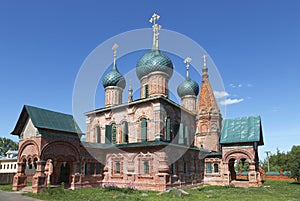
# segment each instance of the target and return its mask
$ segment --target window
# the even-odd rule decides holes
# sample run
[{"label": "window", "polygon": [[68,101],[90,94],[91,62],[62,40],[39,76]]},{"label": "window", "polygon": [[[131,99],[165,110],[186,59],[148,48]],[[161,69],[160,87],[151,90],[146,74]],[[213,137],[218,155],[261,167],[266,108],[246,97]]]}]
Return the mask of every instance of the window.
[{"label": "window", "polygon": [[122,124],[122,142],[124,143],[128,143],[128,122],[126,121],[125,120]]},{"label": "window", "polygon": [[0,165],[0,169],[2,169],[2,165]]},{"label": "window", "polygon": [[176,142],[174,143],[178,143],[178,137],[177,137],[180,125],[178,124],[180,123],[174,123],[173,130],[173,140],[174,138]]},{"label": "window", "polygon": [[114,123],[112,126],[112,136],[111,140],[112,144],[115,144],[116,142],[116,126]]},{"label": "window", "polygon": [[115,165],[115,174],[120,174],[120,162],[116,162]]},{"label": "window", "polygon": [[111,137],[112,125],[106,125],[105,128],[105,143],[107,144],[111,143]]},{"label": "window", "polygon": [[185,139],[184,132],[184,126],[181,122],[180,124],[179,129],[179,144],[184,144]]},{"label": "window", "polygon": [[188,173],[187,172],[188,167],[187,162],[184,162],[184,173]]},{"label": "window", "polygon": [[211,163],[206,163],[206,173],[212,173],[212,167]]},{"label": "window", "polygon": [[88,168],[88,164],[86,162],[84,165],[84,171],[85,175],[88,175],[89,173]]},{"label": "window", "polygon": [[142,142],[147,141],[147,120],[148,119],[144,118],[142,119],[141,120],[141,140]]},{"label": "window", "polygon": [[146,88],[144,88],[145,90],[145,94],[144,94],[146,99],[147,97],[148,99],[148,85],[143,86]]},{"label": "window", "polygon": [[214,173],[218,173],[219,171],[218,164],[216,162],[214,165]]},{"label": "window", "polygon": [[14,165],[14,169],[16,169],[17,168],[15,163]]},{"label": "window", "polygon": [[95,165],[96,164],[92,163],[90,165],[90,173],[93,175],[95,172]]},{"label": "window", "polygon": [[96,174],[100,174],[100,163],[96,163]]},{"label": "window", "polygon": [[189,136],[189,130],[188,126],[184,126],[184,144],[189,145],[190,145]]},{"label": "window", "polygon": [[166,122],[166,141],[171,141],[171,122],[170,117],[167,117]]},{"label": "window", "polygon": [[97,143],[101,143],[101,131],[99,126],[96,126],[95,130],[96,128],[96,141]]},{"label": "window", "polygon": [[149,161],[144,161],[143,165],[144,167],[144,174],[149,174]]}]

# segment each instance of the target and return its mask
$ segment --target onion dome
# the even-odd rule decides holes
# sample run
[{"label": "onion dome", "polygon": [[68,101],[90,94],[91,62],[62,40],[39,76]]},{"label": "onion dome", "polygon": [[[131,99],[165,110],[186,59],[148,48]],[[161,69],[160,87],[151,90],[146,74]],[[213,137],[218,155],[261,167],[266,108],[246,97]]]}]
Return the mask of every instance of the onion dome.
[{"label": "onion dome", "polygon": [[198,96],[199,92],[199,87],[198,83],[193,80],[192,80],[189,78],[187,79],[178,86],[177,91],[178,94],[181,99],[184,96],[191,95]]},{"label": "onion dome", "polygon": [[168,58],[165,54],[161,53],[158,47],[158,37],[159,33],[158,33],[161,28],[161,25],[157,24],[157,20],[161,17],[158,14],[154,13],[148,22],[153,23],[152,29],[153,27],[153,42],[152,49],[141,58],[139,60],[137,63],[136,68],[136,72],[139,79],[141,80],[141,78],[149,74],[150,73],[158,71],[166,73],[169,77],[169,78],[172,76],[173,72],[173,66],[172,62],[169,57]]},{"label": "onion dome", "polygon": [[189,65],[192,59],[188,57],[184,60],[184,63],[186,63],[186,80],[179,85],[177,89],[177,92],[180,98],[185,97],[183,96],[191,95],[198,96],[199,92],[199,86],[197,82],[189,78]]},{"label": "onion dome", "polygon": [[125,88],[126,84],[124,77],[121,75],[117,69],[118,68],[113,68],[109,73],[105,75],[102,81],[103,87],[105,88],[109,86],[117,86],[122,88],[123,89]]},{"label": "onion dome", "polygon": [[138,62],[136,66],[136,72],[139,79],[140,79],[146,75],[148,75],[148,74],[156,71],[160,71],[165,73],[170,77],[172,76],[173,72],[173,64],[169,57],[159,51],[160,50],[154,49],[152,49],[142,57]]},{"label": "onion dome", "polygon": [[123,89],[125,88],[126,84],[125,80],[122,74],[118,71],[116,63],[116,49],[119,47],[117,46],[119,45],[115,44],[112,49],[113,49],[114,53],[114,62],[112,70],[107,74],[104,77],[102,81],[103,87],[105,88],[109,86],[117,86]]}]

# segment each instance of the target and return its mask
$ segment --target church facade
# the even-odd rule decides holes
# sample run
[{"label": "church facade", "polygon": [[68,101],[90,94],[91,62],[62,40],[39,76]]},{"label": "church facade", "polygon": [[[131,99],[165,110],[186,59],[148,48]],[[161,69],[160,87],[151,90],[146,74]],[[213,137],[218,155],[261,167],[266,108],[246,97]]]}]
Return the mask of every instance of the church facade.
[{"label": "church facade", "polygon": [[[122,103],[122,98],[126,84],[126,80],[118,70],[116,56],[117,45],[113,45],[114,55],[113,68],[103,77],[102,82],[105,92],[105,107],[86,112],[86,141],[81,141],[79,137],[83,134],[72,116],[30,106],[24,106],[15,128],[11,134],[19,136],[18,171],[14,178],[13,190],[20,190],[25,186],[28,179],[26,172],[34,170],[34,174],[31,179],[33,192],[39,192],[48,185],[55,185],[63,182],[71,189],[112,185],[123,187],[133,184],[137,189],[163,191],[171,187],[205,184],[210,185],[233,185],[260,186],[261,182],[260,174],[258,170],[258,146],[263,145],[263,141],[260,117],[250,117],[227,120],[223,120],[209,80],[208,69],[205,55],[203,64],[201,84],[192,79],[189,73],[190,58],[185,58],[186,68],[186,79],[177,87],[177,92],[181,100],[181,104],[177,104],[169,98],[169,81],[173,74],[174,66],[170,58],[159,50],[158,41],[158,34],[160,27],[157,23],[159,16],[155,13],[150,20],[153,24],[153,45],[149,52],[139,59],[136,66],[136,74],[140,81],[140,96],[139,100],[133,100],[133,89],[128,89],[128,99],[127,103]],[[234,165],[240,162],[249,162],[248,182],[236,181]]]}]

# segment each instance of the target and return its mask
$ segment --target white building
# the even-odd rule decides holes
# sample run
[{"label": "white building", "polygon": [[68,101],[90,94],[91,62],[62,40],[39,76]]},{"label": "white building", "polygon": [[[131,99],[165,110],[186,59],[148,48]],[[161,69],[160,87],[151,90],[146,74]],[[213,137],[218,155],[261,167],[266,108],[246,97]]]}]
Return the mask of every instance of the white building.
[{"label": "white building", "polygon": [[18,151],[12,151],[10,150],[6,152],[6,157],[1,157],[0,160],[0,174],[5,173],[17,173],[17,159]]}]

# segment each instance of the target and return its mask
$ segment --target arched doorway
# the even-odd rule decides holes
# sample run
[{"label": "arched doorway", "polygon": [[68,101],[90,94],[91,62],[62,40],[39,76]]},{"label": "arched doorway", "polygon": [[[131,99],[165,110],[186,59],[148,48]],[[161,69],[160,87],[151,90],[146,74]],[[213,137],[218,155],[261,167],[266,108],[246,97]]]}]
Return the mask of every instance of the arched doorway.
[{"label": "arched doorway", "polygon": [[64,182],[66,184],[64,185],[69,185],[70,179],[70,164],[68,162],[65,162],[61,163],[60,169],[59,180],[60,183]]}]

